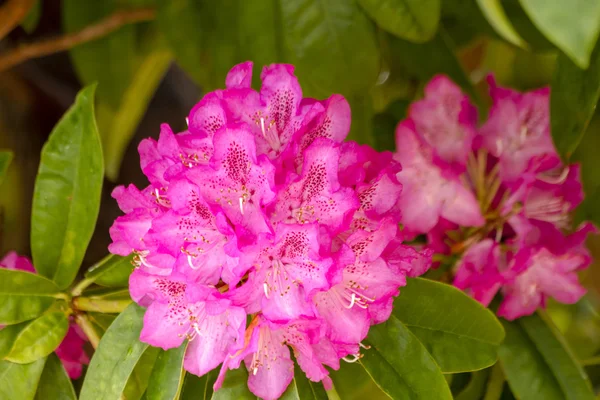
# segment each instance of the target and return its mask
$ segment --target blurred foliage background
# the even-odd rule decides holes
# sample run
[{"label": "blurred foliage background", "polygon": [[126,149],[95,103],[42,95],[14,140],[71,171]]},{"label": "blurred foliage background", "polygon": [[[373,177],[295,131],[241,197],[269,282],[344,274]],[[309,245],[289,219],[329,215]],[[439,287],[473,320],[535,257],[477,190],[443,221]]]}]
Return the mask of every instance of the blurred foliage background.
[{"label": "blurred foliage background", "polygon": [[[99,222],[86,258],[87,266],[104,255],[109,242],[108,229],[119,212],[109,194],[117,183],[144,184],[136,149],[141,137],[158,137],[160,123],[167,122],[176,130],[184,130],[187,113],[203,93],[223,86],[226,73],[232,65],[249,59],[255,62],[255,82],[263,65],[275,62],[294,63],[305,95],[322,98],[334,92],[345,95],[353,108],[351,138],[383,150],[394,150],[394,126],[403,118],[410,102],[421,95],[423,85],[435,74],[444,73],[460,84],[480,107],[482,120],[489,105],[485,77],[493,72],[500,84],[523,90],[552,85],[552,133],[561,155],[581,163],[587,198],[574,217],[578,221],[588,218],[600,225],[600,113],[594,111],[600,92],[600,2],[594,0],[290,0],[0,0],[0,147],[13,149],[15,156],[0,194],[2,254],[12,249],[29,254],[29,218],[32,192],[41,146],[82,85],[97,81],[97,119],[103,142],[107,173]],[[583,275],[589,294],[576,306],[550,304],[551,315],[582,360],[600,351],[600,266],[597,260]],[[598,261],[600,257],[600,237],[596,236],[588,243]],[[600,378],[600,369],[589,368],[590,375]]]}]

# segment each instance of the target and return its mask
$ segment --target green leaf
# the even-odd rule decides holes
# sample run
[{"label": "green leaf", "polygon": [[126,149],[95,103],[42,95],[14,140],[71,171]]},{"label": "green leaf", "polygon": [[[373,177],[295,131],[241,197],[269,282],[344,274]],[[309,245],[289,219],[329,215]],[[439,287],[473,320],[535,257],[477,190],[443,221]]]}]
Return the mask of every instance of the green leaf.
[{"label": "green leaf", "polygon": [[23,328],[27,326],[27,322],[26,322],[0,328],[0,359],[4,359],[5,356],[9,353],[12,348],[17,337]]},{"label": "green leaf", "polygon": [[127,287],[128,285],[129,276],[133,270],[132,261],[132,256],[124,257],[112,254],[111,253],[89,269],[85,274],[85,278],[99,285],[107,287]]},{"label": "green leaf", "polygon": [[445,74],[468,93],[475,102],[480,102],[480,99],[466,73],[459,62],[455,53],[454,44],[442,26],[440,26],[437,34],[432,40],[421,44],[417,44],[393,37],[390,35],[382,35],[381,39],[384,45],[389,47],[389,62],[392,69],[399,69],[405,73],[419,79],[424,82],[428,81],[434,76],[438,74]]},{"label": "green leaf", "polygon": [[168,51],[159,49],[147,55],[139,66],[129,85],[123,93],[119,107],[115,110],[100,102],[98,109],[98,122],[102,136],[102,142],[105,149],[106,175],[110,180],[115,181],[118,177],[122,160],[126,150],[134,134],[139,123],[147,109],[148,105],[172,61],[172,54]]},{"label": "green leaf", "polygon": [[419,339],[436,361],[444,373],[464,372],[482,369],[494,364],[497,358],[497,350],[504,337],[503,327],[492,312],[453,286],[421,278],[408,279],[408,285],[402,289],[401,294],[395,301],[393,313]]},{"label": "green leaf", "polygon": [[0,399],[13,400],[11,399],[26,400],[33,400],[36,392],[37,387],[45,365],[46,359],[41,359],[29,364],[18,364],[7,361],[0,361]]},{"label": "green leaf", "polygon": [[55,283],[41,276],[29,272],[10,270],[0,268],[0,305],[0,324],[14,324],[32,319],[40,315],[54,303],[55,298],[59,293],[60,290]]},{"label": "green leaf", "polygon": [[345,95],[360,94],[372,86],[375,82],[380,70],[380,57],[373,25],[354,1],[321,0],[280,1],[282,20],[281,26],[285,42],[285,48],[289,56],[289,61],[296,66],[296,72],[306,94],[313,97],[324,97],[334,93],[341,93]]},{"label": "green leaf", "polygon": [[4,150],[0,151],[0,184],[3,182],[11,162],[13,157],[13,155],[12,151],[11,151]]},{"label": "green leaf", "polygon": [[[99,85],[97,96],[97,116],[103,145],[107,177],[114,181],[118,175],[121,161],[126,148],[133,134],[170,62],[171,56],[164,48],[153,23],[152,22],[126,25],[104,37],[75,47],[69,51],[80,82],[87,84],[98,81]],[[110,0],[87,2],[76,0],[64,0],[62,4],[63,27],[67,33],[75,32],[106,17],[119,9],[153,5],[154,0]]]},{"label": "green leaf", "polygon": [[281,397],[282,400],[327,400],[328,396],[321,382],[312,382],[307,378],[305,373],[301,370],[296,361],[295,366],[295,371],[294,378],[286,390]]},{"label": "green leaf", "polygon": [[33,33],[37,26],[39,22],[41,15],[41,0],[35,0],[30,10],[25,18],[21,23],[21,25],[25,31],[29,34]]},{"label": "green leaf", "polygon": [[217,377],[218,371],[211,371],[201,377],[188,373],[185,374],[181,395],[179,400],[210,400],[213,394],[213,385]]},{"label": "green leaf", "polygon": [[588,67],[592,52],[600,31],[600,3],[596,0],[573,0],[566,6],[564,0],[520,0],[521,5],[532,21],[545,36],[575,62],[580,68],[584,69]]},{"label": "green leaf", "polygon": [[568,160],[576,149],[582,139],[593,116],[598,101],[600,97],[600,41],[592,54],[591,62],[587,70],[582,70],[563,54],[559,55],[555,75],[551,86],[550,107],[551,127],[552,137],[557,150],[564,160]]},{"label": "green leaf", "polygon": [[514,45],[525,48],[527,47],[527,45],[514,28],[505,13],[500,0],[476,0],[483,14],[499,35]]},{"label": "green leaf", "polygon": [[51,354],[47,360],[40,379],[36,395],[34,400],[45,400],[49,399],[56,400],[76,400],[77,398],[73,385],[62,364],[56,354]]},{"label": "green leaf", "polygon": [[41,160],[35,184],[31,222],[31,246],[34,264],[38,273],[55,281],[59,287],[64,289],[71,284],[77,273],[94,230],[99,210],[103,176],[102,149],[94,117],[94,99],[95,85],[90,85],[80,91],[74,104],[56,125],[42,151]]},{"label": "green leaf", "polygon": [[20,331],[14,342],[12,349],[5,358],[6,360],[17,363],[26,364],[47,356],[55,350],[60,344],[64,338],[69,328],[69,317],[62,311],[52,311],[46,313],[28,324]]},{"label": "green leaf", "polygon": [[154,365],[160,349],[153,347],[148,347],[140,358],[129,378],[123,391],[122,397],[126,400],[138,400],[144,397]]},{"label": "green leaf", "polygon": [[147,400],[177,400],[181,394],[185,373],[183,366],[183,361],[187,345],[187,343],[177,348],[172,349],[165,351],[160,351],[151,374],[146,394]]},{"label": "green leaf", "polygon": [[584,371],[573,358],[560,335],[554,327],[548,325],[546,320],[537,315],[532,315],[513,322],[502,321],[506,332],[506,338],[499,350],[499,357],[508,382],[513,392],[518,398],[552,400],[595,399]]},{"label": "green leaf", "polygon": [[102,330],[103,334],[114,321],[116,317],[115,315],[104,314],[100,313],[91,312],[87,314],[89,315],[88,316],[93,323]]},{"label": "green leaf", "polygon": [[441,0],[387,0],[383,1],[375,0],[358,0],[359,3],[370,17],[374,19],[379,26],[385,30],[401,38],[415,42],[424,42],[430,40],[436,33],[440,17],[441,4]]},{"label": "green leaf", "polygon": [[80,395],[80,400],[115,399],[119,398],[136,364],[149,345],[140,342],[139,337],[143,323],[144,309],[132,303],[110,326],[103,336],[90,363]]},{"label": "green leaf", "polygon": [[248,374],[246,369],[243,365],[237,369],[231,370],[228,371],[222,386],[218,391],[214,392],[211,398],[213,400],[228,400],[232,399],[241,400],[255,400],[258,398],[251,393],[247,386]]},{"label": "green leaf", "polygon": [[367,398],[370,400],[389,400],[389,396],[380,389],[360,363],[351,363],[341,362],[340,369],[330,371],[330,376],[334,384],[335,388],[341,399],[348,400],[359,400]]},{"label": "green leaf", "polygon": [[361,363],[376,383],[391,397],[395,399],[452,399],[451,392],[441,371],[433,358],[415,335],[394,316],[383,324],[372,326],[369,332],[368,342],[373,348],[365,351]]},{"label": "green leaf", "polygon": [[471,374],[471,378],[468,383],[466,387],[455,396],[455,400],[480,400],[484,392],[485,392],[487,380],[489,375],[489,370],[483,370],[479,371],[476,371]]}]

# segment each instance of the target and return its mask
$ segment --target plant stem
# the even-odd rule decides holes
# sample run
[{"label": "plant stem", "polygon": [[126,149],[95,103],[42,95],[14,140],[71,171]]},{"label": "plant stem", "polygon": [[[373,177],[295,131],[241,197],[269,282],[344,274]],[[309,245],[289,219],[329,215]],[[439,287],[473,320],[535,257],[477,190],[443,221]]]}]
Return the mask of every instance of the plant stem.
[{"label": "plant stem", "polygon": [[117,30],[123,26],[129,24],[151,20],[155,18],[156,12],[154,8],[137,8],[139,9],[117,11],[96,23],[88,26],[79,31],[54,38],[43,40],[29,44],[22,44],[0,56],[0,72],[30,59],[39,57],[70,49],[77,45],[97,39],[107,35]]},{"label": "plant stem", "polygon": [[0,39],[4,38],[5,36],[25,18],[32,7],[35,0],[8,0],[0,9]]},{"label": "plant stem", "polygon": [[84,314],[79,313],[75,315],[75,321],[81,328],[85,334],[88,338],[93,348],[97,349],[100,339],[100,337],[88,317]]},{"label": "plant stem", "polygon": [[591,366],[600,364],[600,356],[596,356],[588,359],[582,360],[581,359],[580,364],[583,366]]},{"label": "plant stem", "polygon": [[86,278],[81,281],[71,290],[71,294],[73,297],[80,296],[83,291],[92,284],[94,283],[94,279],[93,279]]},{"label": "plant stem", "polygon": [[116,300],[104,299],[89,297],[77,297],[73,299],[73,307],[78,310],[85,311],[91,311],[105,313],[120,313],[131,303],[131,299],[122,299]]}]

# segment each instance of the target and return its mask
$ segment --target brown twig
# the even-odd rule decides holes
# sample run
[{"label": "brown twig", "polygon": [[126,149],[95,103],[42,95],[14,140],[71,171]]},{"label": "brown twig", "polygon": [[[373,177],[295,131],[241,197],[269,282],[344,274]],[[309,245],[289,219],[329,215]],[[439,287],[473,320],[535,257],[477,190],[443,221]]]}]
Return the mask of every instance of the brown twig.
[{"label": "brown twig", "polygon": [[124,25],[151,20],[155,18],[156,12],[154,8],[138,8],[140,9],[124,10],[118,11],[112,14],[92,25],[88,26],[77,32],[54,38],[48,39],[35,43],[21,45],[11,50],[0,56],[0,72],[10,68],[29,59],[40,57],[69,49],[77,45],[98,39],[118,29]]},{"label": "brown twig", "polygon": [[25,18],[32,7],[35,0],[8,0],[0,9],[0,39],[4,38],[5,36]]}]

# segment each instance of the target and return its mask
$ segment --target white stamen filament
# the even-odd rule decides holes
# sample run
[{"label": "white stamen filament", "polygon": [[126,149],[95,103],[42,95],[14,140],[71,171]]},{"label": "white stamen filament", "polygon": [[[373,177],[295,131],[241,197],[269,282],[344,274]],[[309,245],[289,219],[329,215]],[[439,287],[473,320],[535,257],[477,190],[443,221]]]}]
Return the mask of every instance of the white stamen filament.
[{"label": "white stamen filament", "polygon": [[496,139],[496,145],[497,151],[499,155],[502,153],[503,148],[503,144],[502,140],[498,139],[497,141]]},{"label": "white stamen filament", "polygon": [[356,296],[353,292],[352,294],[351,299],[349,306],[344,306],[349,309],[351,309],[354,305],[356,300]]},{"label": "white stamen filament", "polygon": [[264,118],[261,117],[260,119],[261,129],[263,136],[266,140],[265,126],[264,122]]},{"label": "white stamen filament", "polygon": [[357,361],[361,358],[360,355],[355,355],[357,354],[351,356],[354,358],[349,358],[349,356],[344,357],[341,359],[349,363],[353,363]]},{"label": "white stamen filament", "polygon": [[541,175],[537,177],[539,180],[550,184],[559,184],[564,183],[568,175],[569,171],[569,167],[568,166],[563,169],[563,170],[559,176],[555,178],[548,176]]},{"label": "white stamen filament", "polygon": [[256,375],[258,371],[258,369],[256,366],[253,370],[253,375]]},{"label": "white stamen filament", "polygon": [[361,342],[359,342],[359,346],[364,349],[368,349],[367,350],[371,348],[371,346],[367,345],[365,345]]},{"label": "white stamen filament", "polygon": [[185,118],[186,124],[186,126],[189,127],[189,118],[187,117]]},{"label": "white stamen filament", "polygon": [[194,266],[192,262],[192,256],[188,254],[187,256],[187,260],[188,264],[193,270],[196,270],[201,267],[199,266]]},{"label": "white stamen filament", "polygon": [[244,215],[244,206],[243,208],[244,201],[242,197],[240,197],[239,200],[239,205],[241,214]]},{"label": "white stamen filament", "polygon": [[267,283],[265,283],[267,282],[263,283],[263,287],[265,295],[266,298],[269,299],[269,291]]}]

